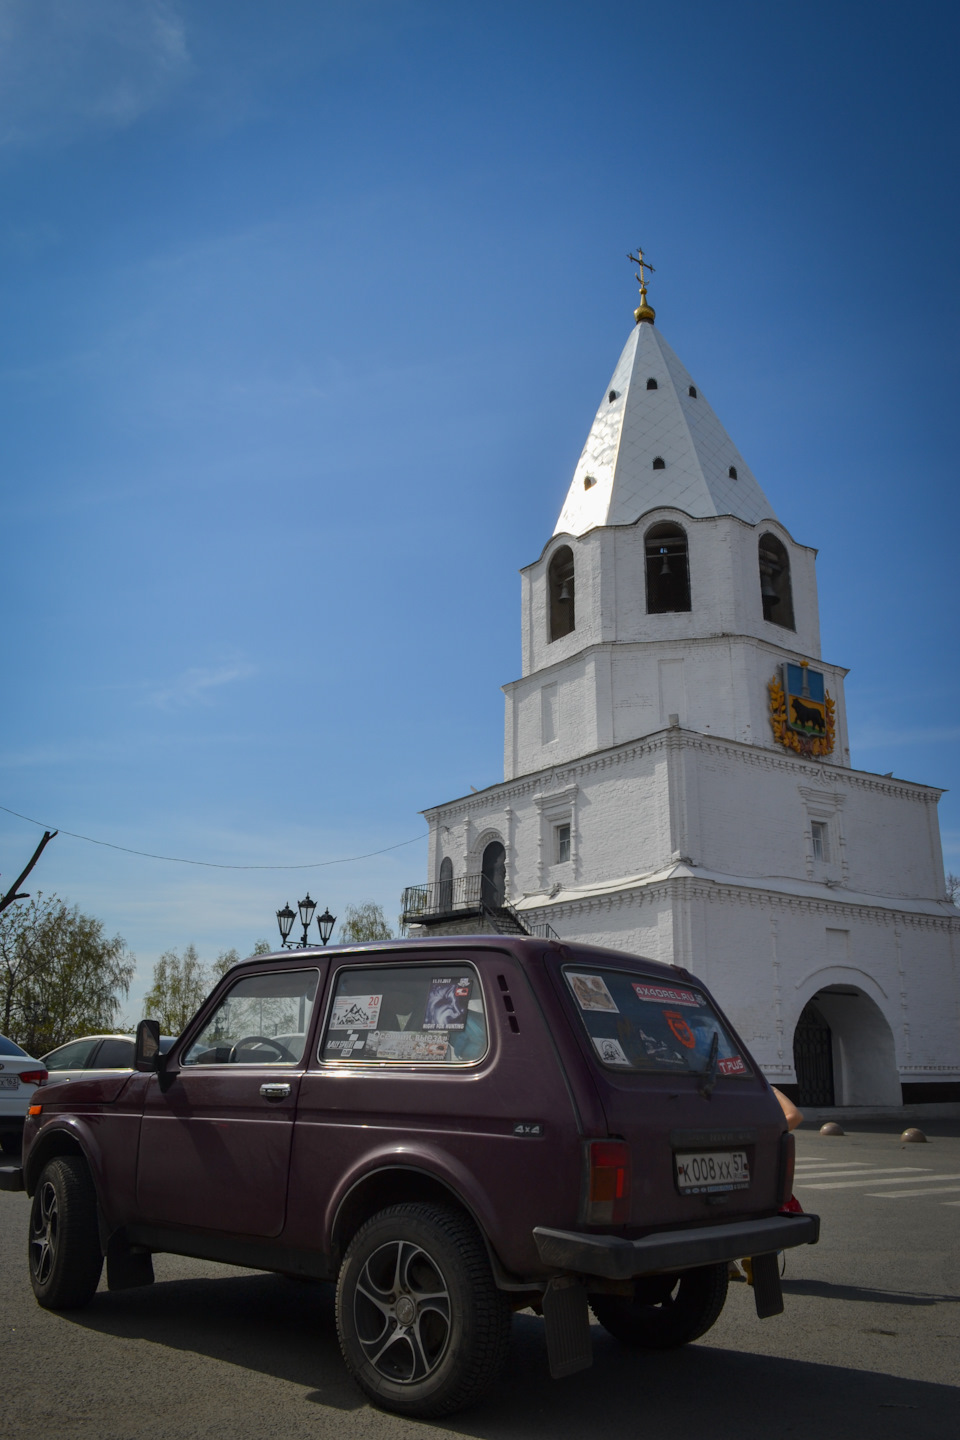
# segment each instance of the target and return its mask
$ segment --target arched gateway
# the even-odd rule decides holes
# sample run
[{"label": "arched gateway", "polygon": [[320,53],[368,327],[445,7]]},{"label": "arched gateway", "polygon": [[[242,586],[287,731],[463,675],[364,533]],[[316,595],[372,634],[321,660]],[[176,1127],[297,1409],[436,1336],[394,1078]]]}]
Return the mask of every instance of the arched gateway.
[{"label": "arched gateway", "polygon": [[859,986],[841,984],[830,985],[817,992],[805,1006],[799,1018],[793,1040],[797,1100],[800,1106],[863,1105],[901,1105],[901,1091],[893,1034],[880,1006]]}]

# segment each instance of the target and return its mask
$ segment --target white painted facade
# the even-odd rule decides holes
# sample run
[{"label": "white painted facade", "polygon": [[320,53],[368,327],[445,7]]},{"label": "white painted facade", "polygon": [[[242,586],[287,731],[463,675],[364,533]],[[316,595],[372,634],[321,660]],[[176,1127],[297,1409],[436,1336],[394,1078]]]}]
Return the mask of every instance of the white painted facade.
[{"label": "white painted facade", "polygon": [[[802,1011],[811,999],[829,1028],[836,1104],[898,1104],[902,1087],[960,1082],[960,914],[946,901],[935,789],[851,768],[841,666],[821,660],[814,550],[794,542],[693,380],[650,322],[637,324],[606,390],[553,535],[538,560],[522,571],[522,676],[506,686],[504,783],[426,811],[430,830],[429,881],[438,882],[443,859],[452,861],[454,875],[479,874],[486,845],[500,841],[506,854],[506,897],[521,915],[549,922],[561,937],[613,946],[687,967],[712,987],[773,1082],[795,1083],[794,1034]],[[836,731],[832,753],[807,759],[774,739],[768,685],[785,661],[821,673],[835,705]],[[686,535],[690,609],[650,614],[646,574],[649,531],[665,523]],[[794,626],[763,618],[759,546],[772,535],[788,555]],[[550,562],[566,546],[572,558],[573,630],[551,640]]]}]

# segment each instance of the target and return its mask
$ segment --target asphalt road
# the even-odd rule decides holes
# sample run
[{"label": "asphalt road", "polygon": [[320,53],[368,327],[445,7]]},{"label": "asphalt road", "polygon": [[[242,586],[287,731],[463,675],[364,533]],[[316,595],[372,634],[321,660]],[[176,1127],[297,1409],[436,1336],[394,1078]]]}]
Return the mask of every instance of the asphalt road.
[{"label": "asphalt road", "polygon": [[930,1144],[901,1146],[897,1135],[880,1129],[832,1139],[801,1130],[799,1199],[824,1217],[822,1243],[789,1254],[783,1316],[759,1322],[746,1284],[733,1285],[720,1321],[702,1341],[679,1352],[633,1356],[595,1326],[595,1366],[562,1382],[549,1379],[540,1320],[528,1313],[516,1316],[511,1359],[499,1388],[481,1407],[438,1425],[399,1420],[367,1406],[346,1376],[339,1359],[329,1288],[167,1256],[156,1257],[156,1286],[112,1295],[103,1288],[87,1311],[57,1315],[37,1308],[28,1283],[24,1257],[28,1200],[0,1192],[0,1435],[21,1440],[259,1440],[276,1435],[286,1440],[417,1440],[421,1437],[467,1436],[493,1440],[545,1440],[657,1436],[657,1440],[781,1440],[785,1437],[957,1440],[960,1422],[960,1125],[930,1125]]}]

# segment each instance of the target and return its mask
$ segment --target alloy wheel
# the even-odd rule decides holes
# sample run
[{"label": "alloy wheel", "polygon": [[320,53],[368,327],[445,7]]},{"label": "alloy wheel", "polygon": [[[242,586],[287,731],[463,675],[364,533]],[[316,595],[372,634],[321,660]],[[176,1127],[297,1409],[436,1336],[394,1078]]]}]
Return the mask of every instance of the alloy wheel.
[{"label": "alloy wheel", "polygon": [[45,1181],[41,1188],[30,1241],[30,1258],[35,1280],[42,1285],[48,1280],[56,1258],[59,1229],[59,1207],[55,1186],[49,1181]]},{"label": "alloy wheel", "polygon": [[447,1284],[437,1263],[422,1247],[408,1241],[396,1240],[380,1246],[366,1261],[357,1280],[354,1296],[354,1319],[358,1339],[367,1360],[384,1378],[399,1384],[419,1383],[437,1369],[446,1353],[451,1331],[451,1302]]}]

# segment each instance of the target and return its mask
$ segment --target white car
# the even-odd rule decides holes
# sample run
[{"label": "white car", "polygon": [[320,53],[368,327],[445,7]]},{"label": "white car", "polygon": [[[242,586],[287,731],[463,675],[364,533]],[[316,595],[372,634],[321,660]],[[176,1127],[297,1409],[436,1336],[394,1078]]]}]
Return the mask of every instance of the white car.
[{"label": "white car", "polygon": [[47,1071],[42,1062],[33,1058],[12,1041],[0,1035],[0,1146],[7,1151],[19,1151],[26,1112],[36,1088],[46,1080]]},{"label": "white car", "polygon": [[[86,1036],[66,1043],[45,1055],[42,1062],[49,1072],[49,1085],[80,1079],[94,1079],[133,1070],[135,1045],[134,1036],[121,1034]],[[176,1037],[161,1037],[160,1053],[166,1053]]]}]

